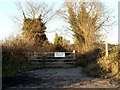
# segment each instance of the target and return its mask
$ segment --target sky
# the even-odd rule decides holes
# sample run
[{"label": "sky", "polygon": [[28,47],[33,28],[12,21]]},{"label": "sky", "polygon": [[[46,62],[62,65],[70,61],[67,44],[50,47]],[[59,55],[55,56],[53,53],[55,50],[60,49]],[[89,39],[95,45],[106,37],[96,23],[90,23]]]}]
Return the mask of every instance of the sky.
[{"label": "sky", "polygon": [[[10,38],[15,36],[19,34],[20,34],[20,30],[16,27],[16,23],[13,22],[12,18],[14,18],[14,16],[18,16],[19,14],[15,4],[16,0],[0,0],[0,40],[4,40],[6,38]],[[118,43],[118,3],[120,0],[100,0],[106,7],[109,10],[113,11],[112,13],[115,17],[116,22],[116,26],[115,24],[112,28],[106,28],[109,29],[108,38],[108,42],[112,44],[114,44]],[[47,27],[46,33],[48,38],[50,42],[53,42],[54,38],[54,34],[57,33],[59,33],[61,35],[63,35],[61,34],[66,32],[62,32],[64,29],[63,27],[64,23],[64,19],[60,18],[61,17],[56,17],[56,19],[55,19],[46,25]],[[56,4],[56,8],[61,8],[62,6],[62,4],[64,0],[43,0],[46,2],[49,4],[53,2],[57,3]],[[66,38],[69,40],[73,43],[73,41],[70,37],[65,34],[62,36]],[[23,2],[26,0],[20,0]],[[38,0],[41,1],[42,1],[42,0]],[[55,32],[50,32],[53,31]]]}]

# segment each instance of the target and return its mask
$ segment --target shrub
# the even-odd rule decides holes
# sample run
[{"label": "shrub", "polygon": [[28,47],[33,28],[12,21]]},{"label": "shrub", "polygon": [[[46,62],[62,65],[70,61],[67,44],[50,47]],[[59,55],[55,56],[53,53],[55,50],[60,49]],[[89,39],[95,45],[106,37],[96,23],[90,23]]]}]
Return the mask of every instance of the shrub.
[{"label": "shrub", "polygon": [[105,77],[118,77],[119,68],[118,64],[119,64],[118,52],[120,51],[120,47],[116,46],[115,45],[112,49],[111,47],[110,53],[108,57],[105,57],[105,56],[99,59],[98,63],[102,69],[108,72],[108,76]]},{"label": "shrub", "polygon": [[[99,65],[95,63],[92,63],[88,65],[85,70],[88,74],[89,72],[89,75],[96,77],[100,77],[105,75],[106,73],[106,71],[102,69]],[[102,72],[102,76],[101,74]]]},{"label": "shrub", "polygon": [[90,64],[97,61],[100,53],[102,51],[98,48],[94,49],[90,51],[83,54],[78,53],[76,57],[77,57],[77,60],[76,61],[78,65],[85,67]]},{"label": "shrub", "polygon": [[104,56],[103,55],[104,51],[101,52],[102,55],[99,56],[101,56],[98,60],[97,62],[92,63],[88,65],[86,69],[89,73],[89,74],[94,75],[98,76],[96,75],[106,78],[117,78],[118,80],[119,76],[119,73],[120,69],[118,63],[119,65],[119,59],[118,54],[120,51],[120,47],[118,46],[112,46],[114,47],[110,48],[109,55],[108,57]]},{"label": "shrub", "polygon": [[[16,75],[17,73],[21,73],[25,71],[37,68],[41,67],[37,64],[34,64],[29,62],[27,57],[26,56],[23,52],[29,52],[41,50],[41,47],[37,47],[39,46],[33,44],[32,41],[28,41],[19,37],[15,38],[14,38],[10,40],[10,39],[5,41],[2,45],[2,64],[3,68],[2,69],[3,77],[10,77]],[[47,49],[49,50],[48,47]]]}]

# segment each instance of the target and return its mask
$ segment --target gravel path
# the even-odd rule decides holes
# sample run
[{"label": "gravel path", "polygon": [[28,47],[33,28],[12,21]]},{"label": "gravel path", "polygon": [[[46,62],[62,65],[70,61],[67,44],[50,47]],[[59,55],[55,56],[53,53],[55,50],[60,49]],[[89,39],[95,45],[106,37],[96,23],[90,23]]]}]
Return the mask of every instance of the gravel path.
[{"label": "gravel path", "polygon": [[103,80],[96,78],[94,78],[90,77],[83,73],[83,69],[82,67],[78,67],[76,68],[70,68],[66,69],[62,68],[46,68],[37,70],[29,71],[27,72],[22,75],[18,75],[17,77],[8,81],[9,83],[11,80],[14,82],[9,84],[4,85],[4,87],[15,88],[114,88],[118,87],[113,83],[109,83],[111,82],[108,80]]}]

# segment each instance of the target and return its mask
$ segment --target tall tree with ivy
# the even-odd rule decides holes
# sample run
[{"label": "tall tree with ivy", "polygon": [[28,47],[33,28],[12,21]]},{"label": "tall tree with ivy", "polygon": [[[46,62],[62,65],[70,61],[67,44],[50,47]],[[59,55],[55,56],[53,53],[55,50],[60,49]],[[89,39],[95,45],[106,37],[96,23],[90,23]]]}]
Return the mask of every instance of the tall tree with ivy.
[{"label": "tall tree with ivy", "polygon": [[19,2],[16,3],[17,7],[20,12],[19,12],[21,16],[22,17],[15,17],[15,20],[14,21],[20,25],[22,26],[22,34],[25,39],[34,41],[35,44],[42,45],[42,44],[44,45],[49,44],[48,40],[45,33],[46,31],[46,24],[53,20],[55,18],[57,11],[58,10],[54,11],[53,7],[54,9],[54,3],[50,5],[49,5],[44,2],[39,2],[41,3],[35,2],[34,2],[31,0],[27,1],[26,0],[23,7],[23,3]]},{"label": "tall tree with ivy", "polygon": [[101,4],[103,3],[95,2],[85,2],[85,0],[82,0],[82,2],[65,2],[66,11],[64,8],[64,12],[63,15],[67,22],[70,26],[69,29],[75,34],[73,34],[75,42],[75,46],[76,46],[78,51],[80,52],[85,51],[85,52],[94,48],[95,47],[95,43],[97,43],[100,39],[101,36],[100,31],[105,30],[103,29],[107,26],[109,26],[114,22],[110,22],[111,16],[109,15],[112,15],[108,13],[107,9],[105,9],[103,5]]},{"label": "tall tree with ivy", "polygon": [[23,31],[22,35],[26,38],[30,39],[28,40],[33,40],[35,44],[42,45],[45,41],[49,41],[48,40],[45,33],[46,27],[43,21],[42,20],[42,16],[41,15],[37,18],[32,19],[30,18],[26,18],[24,15],[24,21],[22,31],[23,29]]}]

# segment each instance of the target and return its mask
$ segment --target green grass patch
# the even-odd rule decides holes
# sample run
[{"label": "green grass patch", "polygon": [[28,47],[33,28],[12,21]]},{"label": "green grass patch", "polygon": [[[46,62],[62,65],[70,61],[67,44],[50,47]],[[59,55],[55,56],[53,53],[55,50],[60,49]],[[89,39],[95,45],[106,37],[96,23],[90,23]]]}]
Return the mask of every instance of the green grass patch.
[{"label": "green grass patch", "polygon": [[24,72],[30,70],[38,68],[40,65],[31,63],[27,61],[8,61],[10,62],[5,62],[3,63],[2,74],[3,77],[11,77],[16,75],[16,74]]}]

